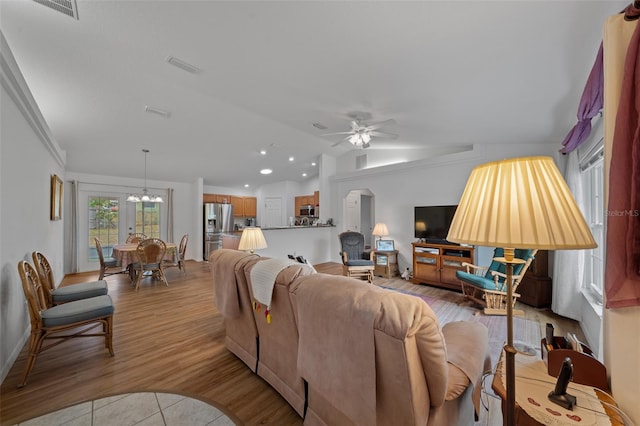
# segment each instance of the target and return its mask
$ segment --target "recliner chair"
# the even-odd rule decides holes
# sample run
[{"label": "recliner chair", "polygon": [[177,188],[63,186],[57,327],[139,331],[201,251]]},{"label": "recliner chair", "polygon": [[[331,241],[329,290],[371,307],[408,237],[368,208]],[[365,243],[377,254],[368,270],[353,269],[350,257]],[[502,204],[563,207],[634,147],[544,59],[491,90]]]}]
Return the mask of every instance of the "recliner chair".
[{"label": "recliner chair", "polygon": [[373,280],[374,263],[372,251],[365,251],[364,235],[358,232],[351,231],[347,231],[340,234],[341,250],[340,254],[343,262],[343,272],[345,276],[350,277],[365,279],[371,284]]}]

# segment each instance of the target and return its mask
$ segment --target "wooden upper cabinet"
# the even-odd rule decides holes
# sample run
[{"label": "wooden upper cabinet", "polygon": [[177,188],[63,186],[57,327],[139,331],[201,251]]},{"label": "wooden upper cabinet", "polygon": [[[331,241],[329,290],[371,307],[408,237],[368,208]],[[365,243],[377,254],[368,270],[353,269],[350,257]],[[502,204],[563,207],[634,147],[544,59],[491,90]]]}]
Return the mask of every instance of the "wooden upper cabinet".
[{"label": "wooden upper cabinet", "polygon": [[233,207],[233,217],[257,217],[257,198],[253,197],[231,196],[230,200]]},{"label": "wooden upper cabinet", "polygon": [[256,217],[257,215],[257,198],[255,197],[244,197],[243,201],[244,211],[244,215],[247,217]]},{"label": "wooden upper cabinet", "polygon": [[244,210],[244,206],[243,197],[231,196],[230,198],[231,204],[233,207],[233,216],[236,217],[241,217],[245,216]]},{"label": "wooden upper cabinet", "polygon": [[315,191],[313,195],[313,200],[314,198],[313,205],[315,206],[319,206],[319,191]]},{"label": "wooden upper cabinet", "polygon": [[205,193],[204,195],[203,193],[203,202],[206,203],[214,203],[227,204],[231,202],[231,198],[229,195],[223,194],[209,194]]}]

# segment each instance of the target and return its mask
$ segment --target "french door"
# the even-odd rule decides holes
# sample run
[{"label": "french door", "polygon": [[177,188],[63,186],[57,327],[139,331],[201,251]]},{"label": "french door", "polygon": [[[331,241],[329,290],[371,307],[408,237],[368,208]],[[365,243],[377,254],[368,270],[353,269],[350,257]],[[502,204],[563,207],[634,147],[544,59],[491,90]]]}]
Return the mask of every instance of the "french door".
[{"label": "french door", "polygon": [[95,237],[100,239],[105,257],[111,257],[113,245],[125,242],[129,233],[141,232],[150,237],[163,238],[167,234],[161,230],[166,229],[162,214],[162,204],[156,203],[134,203],[126,201],[128,194],[120,192],[111,192],[103,191],[104,187],[91,188],[91,184],[85,189],[81,189],[78,194],[78,267],[80,272],[99,270],[99,260],[95,245]]}]

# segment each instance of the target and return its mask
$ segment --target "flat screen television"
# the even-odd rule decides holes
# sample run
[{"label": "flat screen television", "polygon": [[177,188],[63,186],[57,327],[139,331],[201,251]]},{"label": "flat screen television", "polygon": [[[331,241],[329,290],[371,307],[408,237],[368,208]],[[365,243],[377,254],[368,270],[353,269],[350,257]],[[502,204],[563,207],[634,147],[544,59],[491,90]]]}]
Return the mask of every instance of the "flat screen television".
[{"label": "flat screen television", "polygon": [[446,239],[450,226],[458,205],[446,205],[444,206],[418,206],[414,207],[414,237],[426,242],[437,243],[448,243]]}]

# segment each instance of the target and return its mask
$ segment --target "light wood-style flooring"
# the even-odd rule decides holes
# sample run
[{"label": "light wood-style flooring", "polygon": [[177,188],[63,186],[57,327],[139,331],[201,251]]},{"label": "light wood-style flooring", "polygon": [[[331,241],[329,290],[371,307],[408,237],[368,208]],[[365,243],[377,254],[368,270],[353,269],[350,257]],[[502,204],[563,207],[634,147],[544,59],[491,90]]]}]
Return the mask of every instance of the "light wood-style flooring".
[{"label": "light wood-style flooring", "polygon": [[[224,321],[215,306],[208,262],[188,261],[186,274],[173,267],[166,271],[169,286],[146,279],[137,293],[132,289],[127,275],[108,276],[109,292],[116,306],[114,321],[114,357],[110,357],[100,338],[74,339],[41,354],[24,388],[16,389],[27,355],[27,344],[0,387],[0,425],[12,425],[77,403],[121,393],[146,391],[176,393],[197,398],[226,408],[233,416],[248,425],[261,424],[302,425],[301,419],[274,390],[224,347]],[[398,278],[387,279],[376,277],[375,284],[404,289],[461,304],[468,304],[461,294],[424,285],[415,285]],[[543,334],[545,323],[552,320],[558,334],[570,331],[582,335],[577,323],[557,316],[546,310],[538,310],[522,305],[526,318],[539,322]],[[479,425],[500,424],[499,401],[490,401],[490,412],[482,415]],[[65,277],[62,285],[95,279],[98,273],[85,273]],[[336,263],[316,265],[318,272],[342,274],[341,265]]]}]

